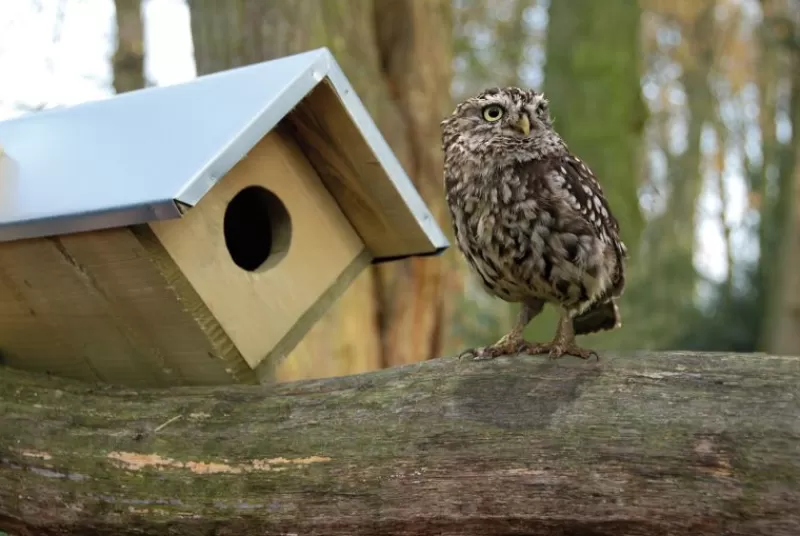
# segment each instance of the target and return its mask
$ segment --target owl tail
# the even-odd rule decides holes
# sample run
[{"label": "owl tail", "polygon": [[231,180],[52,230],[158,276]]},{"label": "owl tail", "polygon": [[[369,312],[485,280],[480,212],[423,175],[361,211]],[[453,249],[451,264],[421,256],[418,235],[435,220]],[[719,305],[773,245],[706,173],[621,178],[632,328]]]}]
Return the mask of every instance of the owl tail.
[{"label": "owl tail", "polygon": [[597,303],[581,314],[573,318],[574,331],[576,335],[584,335],[602,331],[611,330],[621,326],[621,315],[616,300],[612,299]]}]

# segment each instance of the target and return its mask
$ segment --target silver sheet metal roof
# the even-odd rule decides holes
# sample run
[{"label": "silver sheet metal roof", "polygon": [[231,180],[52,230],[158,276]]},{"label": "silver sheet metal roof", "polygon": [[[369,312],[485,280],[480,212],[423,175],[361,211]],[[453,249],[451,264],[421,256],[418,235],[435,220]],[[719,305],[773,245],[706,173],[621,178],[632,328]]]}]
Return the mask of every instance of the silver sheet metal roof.
[{"label": "silver sheet metal roof", "polygon": [[382,166],[435,248],[443,249],[450,245],[328,49],[322,48],[291,56],[204,76],[182,84],[145,89],[65,108],[47,110],[0,122],[0,182],[0,241],[71,233],[180,217],[177,201],[192,206],[323,79],[329,79]]}]

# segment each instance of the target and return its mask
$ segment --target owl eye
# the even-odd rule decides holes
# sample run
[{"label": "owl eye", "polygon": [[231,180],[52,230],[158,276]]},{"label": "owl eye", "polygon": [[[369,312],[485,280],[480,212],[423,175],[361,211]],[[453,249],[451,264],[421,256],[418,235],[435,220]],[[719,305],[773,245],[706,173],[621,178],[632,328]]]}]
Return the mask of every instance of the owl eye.
[{"label": "owl eye", "polygon": [[486,121],[493,122],[499,120],[503,116],[504,112],[503,108],[501,106],[494,104],[485,107],[482,112],[483,117]]}]

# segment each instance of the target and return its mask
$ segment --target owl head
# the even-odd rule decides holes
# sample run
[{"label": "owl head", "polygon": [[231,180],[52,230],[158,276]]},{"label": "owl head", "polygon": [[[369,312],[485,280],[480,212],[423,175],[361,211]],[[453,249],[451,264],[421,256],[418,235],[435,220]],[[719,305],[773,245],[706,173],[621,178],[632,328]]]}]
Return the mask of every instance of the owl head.
[{"label": "owl head", "polygon": [[552,134],[552,121],[548,111],[548,101],[542,93],[515,87],[487,89],[457,105],[453,113],[441,123],[443,142],[446,147],[455,143],[470,145],[470,149],[480,152],[494,152],[498,149],[521,148],[534,145],[548,134]]}]

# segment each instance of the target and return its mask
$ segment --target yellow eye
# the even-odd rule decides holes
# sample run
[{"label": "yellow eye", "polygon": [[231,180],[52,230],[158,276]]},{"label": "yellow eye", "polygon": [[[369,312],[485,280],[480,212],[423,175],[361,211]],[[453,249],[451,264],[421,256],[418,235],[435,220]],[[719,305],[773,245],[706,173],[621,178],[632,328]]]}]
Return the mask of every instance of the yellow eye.
[{"label": "yellow eye", "polygon": [[504,112],[503,108],[501,106],[494,104],[486,106],[483,110],[483,117],[486,121],[493,122],[499,120],[503,116]]}]

